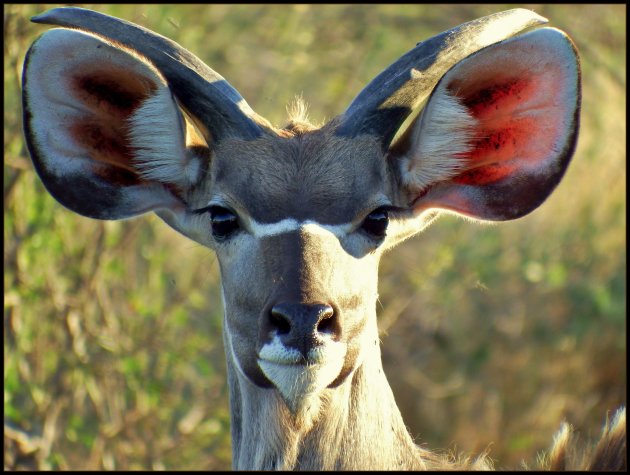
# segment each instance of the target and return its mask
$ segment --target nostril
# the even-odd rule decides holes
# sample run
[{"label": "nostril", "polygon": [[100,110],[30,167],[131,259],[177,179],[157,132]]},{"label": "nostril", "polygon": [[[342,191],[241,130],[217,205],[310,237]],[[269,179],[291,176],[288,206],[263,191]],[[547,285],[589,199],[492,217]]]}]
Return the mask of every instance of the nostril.
[{"label": "nostril", "polygon": [[280,335],[289,333],[291,328],[290,318],[285,315],[278,309],[274,307],[271,311],[270,320],[271,325]]},{"label": "nostril", "polygon": [[339,337],[341,331],[339,317],[331,305],[323,304],[307,304],[288,302],[283,302],[273,306],[268,313],[264,330],[267,335],[278,335],[284,345],[298,347],[306,345],[311,345],[319,341],[318,336],[325,336],[335,338]]},{"label": "nostril", "polygon": [[319,318],[316,329],[317,333],[334,333],[336,328],[335,323],[335,313],[332,307],[326,305],[321,308],[319,315]]}]

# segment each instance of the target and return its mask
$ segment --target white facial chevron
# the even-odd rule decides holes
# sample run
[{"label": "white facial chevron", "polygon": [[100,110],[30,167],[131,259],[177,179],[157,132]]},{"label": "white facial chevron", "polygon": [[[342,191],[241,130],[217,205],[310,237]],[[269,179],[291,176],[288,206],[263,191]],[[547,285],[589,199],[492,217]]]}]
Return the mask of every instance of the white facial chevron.
[{"label": "white facial chevron", "polygon": [[284,219],[275,223],[262,224],[252,219],[248,223],[252,233],[255,237],[262,238],[300,230],[301,229],[313,233],[330,233],[334,235],[338,238],[342,238],[350,232],[352,228],[352,224],[329,225],[318,223],[312,220],[300,221],[293,219]]}]

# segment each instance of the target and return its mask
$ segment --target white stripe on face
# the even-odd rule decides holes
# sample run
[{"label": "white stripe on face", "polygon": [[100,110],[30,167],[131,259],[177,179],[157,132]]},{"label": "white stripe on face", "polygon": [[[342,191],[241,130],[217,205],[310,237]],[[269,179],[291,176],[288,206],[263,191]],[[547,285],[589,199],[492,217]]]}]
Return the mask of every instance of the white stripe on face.
[{"label": "white stripe on face", "polygon": [[311,220],[302,221],[300,222],[294,219],[286,219],[273,223],[259,223],[251,218],[248,222],[252,235],[258,238],[273,236],[294,231],[303,230],[315,234],[324,234],[328,233],[332,234],[338,238],[344,238],[352,229],[352,224],[348,223],[337,225],[333,225],[321,224]]}]

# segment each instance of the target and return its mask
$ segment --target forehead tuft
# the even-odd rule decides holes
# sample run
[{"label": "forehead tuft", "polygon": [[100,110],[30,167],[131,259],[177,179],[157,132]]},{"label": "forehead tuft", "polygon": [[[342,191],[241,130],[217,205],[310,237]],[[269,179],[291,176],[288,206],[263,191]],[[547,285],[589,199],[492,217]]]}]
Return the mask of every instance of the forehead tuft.
[{"label": "forehead tuft", "polygon": [[267,135],[252,141],[226,140],[218,146],[212,165],[212,195],[222,196],[260,222],[274,222],[286,218],[309,219],[324,223],[336,224],[350,221],[373,197],[386,192],[386,166],[378,141],[368,136],[353,138],[338,137],[323,128],[298,134]]}]

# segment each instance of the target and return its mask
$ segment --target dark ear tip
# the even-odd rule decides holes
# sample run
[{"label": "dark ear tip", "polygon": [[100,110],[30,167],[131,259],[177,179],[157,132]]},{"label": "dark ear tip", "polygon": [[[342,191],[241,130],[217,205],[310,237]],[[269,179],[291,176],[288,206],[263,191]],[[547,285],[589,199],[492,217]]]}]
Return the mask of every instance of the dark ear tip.
[{"label": "dark ear tip", "polygon": [[50,24],[52,19],[54,22],[55,14],[59,12],[64,9],[61,7],[56,7],[58,8],[53,8],[32,17],[31,18],[31,22],[43,24]]}]

